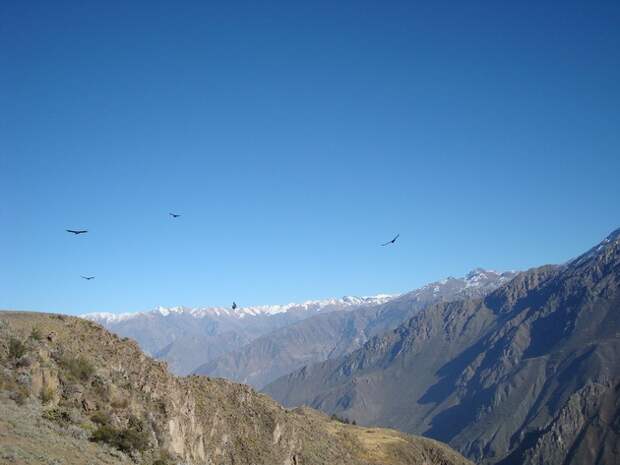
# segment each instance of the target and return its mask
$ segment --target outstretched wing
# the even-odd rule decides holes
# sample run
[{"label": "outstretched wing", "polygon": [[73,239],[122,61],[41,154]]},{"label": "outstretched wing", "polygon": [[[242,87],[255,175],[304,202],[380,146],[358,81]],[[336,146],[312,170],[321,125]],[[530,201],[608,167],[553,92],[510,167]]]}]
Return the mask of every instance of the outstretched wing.
[{"label": "outstretched wing", "polygon": [[89,231],[85,230],[71,230],[67,229],[66,231],[75,234],[79,234],[86,233]]},{"label": "outstretched wing", "polygon": [[395,243],[395,241],[399,238],[400,234],[397,234],[393,239],[385,243],[381,244],[381,246],[386,246]]}]

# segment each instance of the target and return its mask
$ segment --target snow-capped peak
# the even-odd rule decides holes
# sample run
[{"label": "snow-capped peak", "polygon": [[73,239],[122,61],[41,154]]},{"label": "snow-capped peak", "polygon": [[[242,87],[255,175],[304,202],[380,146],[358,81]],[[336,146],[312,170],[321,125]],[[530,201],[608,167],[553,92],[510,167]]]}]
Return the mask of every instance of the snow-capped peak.
[{"label": "snow-capped peak", "polygon": [[505,283],[513,278],[518,273],[514,271],[498,272],[494,270],[489,270],[481,268],[475,268],[469,272],[462,278],[449,277],[427,284],[420,288],[406,295],[418,298],[427,298],[432,294],[433,298],[439,296],[447,292],[449,294],[457,290],[464,292],[467,296],[469,291],[476,292],[495,288]]},{"label": "snow-capped peak", "polygon": [[298,312],[309,311],[319,312],[323,310],[332,309],[337,310],[355,306],[381,304],[390,300],[396,296],[385,294],[380,294],[375,296],[366,296],[362,297],[350,296],[321,300],[312,300],[301,303],[291,303],[280,305],[270,305],[239,307],[235,309],[220,307],[202,307],[194,308],[178,306],[172,307],[159,306],[150,311],[117,314],[108,312],[99,312],[80,315],[84,318],[98,322],[115,323],[139,317],[167,317],[173,314],[183,314],[198,318],[202,318],[210,316],[220,316],[238,318],[263,315],[275,315],[292,311]]},{"label": "snow-capped peak", "polygon": [[500,285],[516,276],[516,271],[498,272],[494,270],[488,270],[481,268],[476,268],[467,273],[464,279],[467,287],[476,287],[481,286],[491,281],[497,281]]}]

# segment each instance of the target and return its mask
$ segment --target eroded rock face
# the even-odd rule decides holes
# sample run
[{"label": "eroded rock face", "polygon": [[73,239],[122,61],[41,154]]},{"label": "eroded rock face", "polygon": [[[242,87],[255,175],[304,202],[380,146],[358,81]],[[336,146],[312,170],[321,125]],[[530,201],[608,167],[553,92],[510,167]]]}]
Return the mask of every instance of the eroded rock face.
[{"label": "eroded rock face", "polygon": [[32,393],[38,397],[50,395],[51,397],[49,401],[56,403],[58,399],[59,387],[59,381],[57,372],[54,368],[42,367],[38,364],[32,367],[31,371],[32,375]]},{"label": "eroded rock face", "polygon": [[528,441],[532,446],[519,448],[503,463],[526,463],[540,465],[551,463],[589,463],[593,451],[597,451],[597,455],[603,459],[617,457],[620,453],[620,446],[617,441],[617,435],[606,431],[610,425],[618,431],[620,410],[620,402],[618,393],[620,386],[607,381],[590,382],[573,394],[555,417],[541,428],[529,433]]},{"label": "eroded rock face", "polygon": [[[11,402],[11,411],[20,409],[34,412],[25,424],[38,429],[38,440],[12,429],[7,436],[24,450],[39,450],[38,456],[61,460],[64,448],[47,447],[47,455],[41,455],[41,437],[56,443],[83,441],[83,446],[76,446],[85,459],[74,463],[94,464],[115,463],[109,454],[120,454],[117,463],[134,462],[151,465],[156,459],[189,465],[370,464],[430,464],[463,465],[470,463],[442,444],[388,430],[360,428],[342,424],[310,409],[286,410],[269,398],[244,385],[197,376],[178,378],[169,374],[164,363],[154,361],[144,355],[132,340],[122,341],[94,323],[73,318],[21,313],[0,313],[0,360],[3,376],[0,392],[0,403]],[[8,340],[22,340],[33,363],[18,367],[18,361],[11,359]],[[27,338],[34,328],[55,333],[55,339],[32,340]],[[20,404],[16,404],[3,394],[20,389]],[[103,449],[87,437],[114,446]],[[29,381],[23,385],[17,382],[18,377]],[[5,426],[0,418],[0,429]]]}]

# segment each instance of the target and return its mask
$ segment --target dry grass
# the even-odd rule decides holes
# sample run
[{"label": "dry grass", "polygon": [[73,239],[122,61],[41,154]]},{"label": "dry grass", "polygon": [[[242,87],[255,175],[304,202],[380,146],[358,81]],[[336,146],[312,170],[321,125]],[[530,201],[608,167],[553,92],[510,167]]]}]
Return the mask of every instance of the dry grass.
[{"label": "dry grass", "polygon": [[0,416],[0,464],[23,465],[59,465],[63,464],[78,465],[135,465],[128,457],[113,450],[103,448],[84,439],[78,439],[73,436],[70,430],[59,425],[41,420],[43,411],[36,403],[29,402],[20,406],[5,398],[0,397],[3,412]]},{"label": "dry grass", "polygon": [[[93,323],[75,318],[23,313],[0,313],[0,334],[9,324],[9,333],[32,346],[33,364],[20,370],[41,370],[42,363],[49,363],[50,373],[57,373],[61,388],[56,391],[57,403],[44,409],[38,397],[28,396],[21,407],[7,399],[0,399],[0,407],[9,402],[14,415],[10,419],[0,418],[0,465],[4,454],[13,457],[9,463],[29,465],[52,464],[53,460],[73,465],[131,464],[128,458],[108,445],[131,452],[137,464],[148,465],[171,462],[165,448],[175,456],[175,451],[189,464],[206,463],[205,459],[194,454],[203,447],[210,461],[219,465],[274,465],[278,463],[297,463],[317,465],[393,465],[420,464],[465,465],[470,463],[442,445],[387,430],[362,428],[331,420],[325,415],[310,409],[286,410],[264,395],[258,394],[249,387],[226,381],[194,376],[178,379],[167,372],[165,365],[145,356],[134,341],[123,341]],[[35,327],[42,337],[27,339]],[[8,353],[8,347],[0,342],[0,355]],[[169,446],[175,433],[176,449]],[[44,400],[52,395],[48,392],[40,396]],[[104,444],[85,440],[87,436]],[[155,437],[162,438],[162,442],[150,441]]]}]

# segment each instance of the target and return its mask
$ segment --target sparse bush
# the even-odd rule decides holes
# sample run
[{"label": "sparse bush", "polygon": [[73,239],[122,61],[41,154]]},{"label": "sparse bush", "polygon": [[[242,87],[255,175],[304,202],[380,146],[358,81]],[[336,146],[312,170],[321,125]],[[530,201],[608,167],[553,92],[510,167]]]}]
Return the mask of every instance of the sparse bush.
[{"label": "sparse bush", "polygon": [[0,458],[8,460],[7,461],[7,463],[17,463],[19,457],[16,451],[10,446],[8,446],[8,447],[0,449]]},{"label": "sparse bush", "polygon": [[43,411],[42,416],[46,420],[61,424],[67,424],[71,422],[71,414],[69,410],[65,408],[60,407],[56,407]]},{"label": "sparse bush", "polygon": [[331,420],[341,422],[339,423],[349,424],[350,422],[347,418],[343,417],[340,417],[334,413],[334,414],[331,415]]},{"label": "sparse bush", "polygon": [[55,395],[55,391],[51,388],[50,387],[47,387],[43,388],[40,394],[41,403],[46,404],[50,402],[54,399]]},{"label": "sparse bush", "polygon": [[88,381],[95,371],[95,369],[91,362],[86,358],[82,356],[80,356],[73,358],[63,357],[60,362],[65,369],[70,378],[82,381]]},{"label": "sparse bush", "polygon": [[25,354],[27,349],[25,344],[19,339],[12,336],[9,341],[9,351],[8,353],[10,358],[16,360],[20,359]]},{"label": "sparse bush", "polygon": [[14,379],[11,375],[12,374],[6,371],[8,370],[4,370],[1,372],[2,376],[0,376],[0,390],[5,390],[3,391],[11,392],[15,390],[16,388],[16,383]]},{"label": "sparse bush", "polygon": [[167,413],[167,409],[166,404],[163,400],[155,400],[154,403],[154,407],[161,413],[165,415]]},{"label": "sparse bush", "polygon": [[164,449],[160,449],[159,453],[159,457],[155,459],[152,463],[152,465],[172,465],[176,462],[172,456],[168,451]]},{"label": "sparse bush", "polygon": [[149,445],[149,436],[147,432],[143,431],[139,431],[135,429],[129,428],[122,431],[120,435],[117,447],[121,450],[127,452],[135,450],[139,451],[143,451],[147,449]]},{"label": "sparse bush", "polygon": [[26,372],[18,372],[16,376],[16,382],[20,385],[30,388],[32,384],[32,377],[30,373]]},{"label": "sparse bush", "polygon": [[27,354],[20,357],[20,358],[15,361],[15,366],[18,368],[31,366],[33,362],[32,358],[28,355]]},{"label": "sparse bush", "polygon": [[19,405],[23,405],[30,396],[30,391],[28,387],[24,385],[16,385],[15,389],[9,393],[9,397],[13,400]]},{"label": "sparse bush", "polygon": [[42,336],[41,331],[38,327],[33,327],[31,331],[30,336],[31,339],[36,341],[40,341],[42,340]]},{"label": "sparse bush", "polygon": [[95,442],[102,442],[110,444],[115,446],[115,442],[120,431],[112,426],[108,424],[101,424],[92,434],[90,439]]},{"label": "sparse bush", "polygon": [[118,429],[108,423],[101,423],[91,436],[91,440],[95,442],[103,442],[111,445],[124,452],[143,451],[149,447],[149,434],[145,431],[143,423],[139,419],[132,417],[127,428]]},{"label": "sparse bush", "polygon": [[108,383],[106,379],[100,376],[95,375],[93,379],[91,384],[97,396],[107,402],[110,400],[110,388]]},{"label": "sparse bush", "polygon": [[100,411],[97,411],[93,413],[93,414],[90,418],[93,423],[100,425],[108,425],[110,422],[110,418],[108,414],[104,412]]},{"label": "sparse bush", "polygon": [[71,435],[73,437],[76,439],[80,440],[84,440],[88,438],[88,432],[78,426],[72,424],[67,426],[67,430]]},{"label": "sparse bush", "polygon": [[127,398],[116,398],[118,399],[114,399],[111,403],[111,407],[116,410],[128,408],[129,402]]}]

